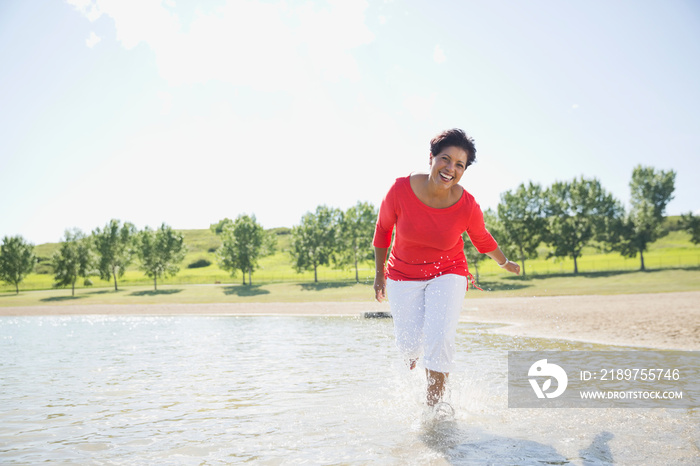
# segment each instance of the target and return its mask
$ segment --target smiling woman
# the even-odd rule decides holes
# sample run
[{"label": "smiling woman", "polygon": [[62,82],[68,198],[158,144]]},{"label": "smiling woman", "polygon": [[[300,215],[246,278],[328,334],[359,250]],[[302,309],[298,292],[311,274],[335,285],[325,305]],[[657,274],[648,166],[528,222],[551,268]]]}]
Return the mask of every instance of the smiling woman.
[{"label": "smiling woman", "polygon": [[[468,280],[471,276],[463,249],[462,233],[466,231],[477,250],[488,255],[509,272],[519,274],[521,267],[507,259],[485,226],[482,212],[474,197],[458,184],[467,167],[475,161],[476,150],[472,139],[459,129],[450,129],[439,134],[430,141],[429,174],[416,174],[397,179],[382,202],[374,236],[376,271],[374,287],[377,301],[384,301],[388,291],[395,328],[396,342],[410,369],[414,368],[419,357],[423,356],[428,383],[427,406],[437,406],[442,398],[448,373],[452,370],[457,325]],[[391,244],[394,227],[396,232],[390,256],[387,261],[388,248]]]}]

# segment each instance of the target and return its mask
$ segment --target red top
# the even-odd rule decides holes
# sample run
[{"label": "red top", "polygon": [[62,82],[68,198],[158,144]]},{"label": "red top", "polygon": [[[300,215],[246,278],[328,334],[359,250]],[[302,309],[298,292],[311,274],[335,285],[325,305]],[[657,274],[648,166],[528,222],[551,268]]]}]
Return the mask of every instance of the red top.
[{"label": "red top", "polygon": [[428,280],[444,274],[454,274],[470,277],[464,252],[463,231],[467,232],[472,243],[481,254],[497,249],[498,244],[485,227],[482,211],[472,195],[465,190],[457,203],[447,208],[434,208],[426,205],[417,197],[410,185],[410,176],[397,179],[386,195],[381,205],[374,235],[373,246],[386,249],[391,245],[392,233],[396,225],[396,233],[387,268],[387,278],[398,281],[417,280]]}]

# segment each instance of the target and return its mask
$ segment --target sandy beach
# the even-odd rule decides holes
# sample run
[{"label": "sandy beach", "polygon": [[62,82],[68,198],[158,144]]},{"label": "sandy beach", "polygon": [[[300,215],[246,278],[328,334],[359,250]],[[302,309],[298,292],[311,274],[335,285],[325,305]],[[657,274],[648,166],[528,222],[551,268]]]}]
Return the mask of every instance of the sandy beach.
[{"label": "sandy beach", "polygon": [[[506,298],[469,297],[463,302],[462,321],[506,324],[489,331],[522,336],[556,338],[589,342],[663,349],[700,350],[700,291],[649,294]],[[367,312],[389,311],[388,303],[362,302],[255,303],[166,304],[134,305],[73,305],[12,307],[0,308],[0,315],[9,316],[52,315],[308,315],[344,315],[357,316]]]},{"label": "sandy beach", "polygon": [[463,320],[511,324],[496,331],[513,335],[536,336],[609,344],[665,349],[700,350],[700,291],[692,292],[618,295],[566,296],[557,297],[476,299],[464,300]]}]

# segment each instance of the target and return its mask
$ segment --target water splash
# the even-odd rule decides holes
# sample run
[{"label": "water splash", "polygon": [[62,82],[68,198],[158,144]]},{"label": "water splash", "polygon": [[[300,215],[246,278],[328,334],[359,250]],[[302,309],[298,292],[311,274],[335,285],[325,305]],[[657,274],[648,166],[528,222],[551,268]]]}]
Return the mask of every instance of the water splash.
[{"label": "water splash", "polygon": [[454,419],[430,424],[422,423],[425,395],[425,374],[422,367],[408,371],[394,346],[392,325],[386,320],[344,318],[260,317],[112,317],[0,318],[0,407],[0,462],[26,464],[46,462],[109,464],[226,464],[248,461],[260,463],[435,464],[611,464],[697,464],[700,433],[700,413],[696,410],[556,410],[508,409],[506,379],[507,349],[612,349],[604,346],[539,339],[524,339],[488,334],[486,325],[460,324],[456,370],[449,377],[447,400],[456,410]]}]

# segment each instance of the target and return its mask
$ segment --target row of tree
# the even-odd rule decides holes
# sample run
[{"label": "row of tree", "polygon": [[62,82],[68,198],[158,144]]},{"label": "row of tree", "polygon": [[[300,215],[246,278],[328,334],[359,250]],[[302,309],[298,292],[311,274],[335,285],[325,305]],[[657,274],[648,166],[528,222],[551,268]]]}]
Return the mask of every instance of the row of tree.
[{"label": "row of tree", "polygon": [[[183,236],[165,224],[155,231],[147,227],[139,232],[132,223],[113,219],[103,228],[96,228],[89,236],[76,229],[66,231],[57,250],[51,258],[56,287],[70,286],[74,295],[76,282],[81,278],[91,284],[90,277],[99,275],[101,279],[114,282],[114,289],[118,292],[118,281],[135,259],[139,259],[139,268],[152,279],[156,291],[158,279],[176,275],[187,251]],[[345,211],[324,207],[303,217],[300,225],[292,230],[292,254],[297,271],[313,270],[317,282],[317,267],[331,263],[339,267],[354,265],[356,278],[359,282],[358,264],[371,256],[371,241],[377,212],[371,204],[361,202]],[[233,220],[226,218],[211,226],[212,231],[221,236],[222,244],[216,252],[219,266],[234,276],[241,270],[244,285],[252,283],[252,273],[259,267],[259,259],[276,251],[276,235],[264,230],[254,216],[243,214]],[[0,279],[14,285],[18,294],[21,281],[34,270],[37,259],[33,251],[35,247],[19,236],[4,238],[0,251]]]},{"label": "row of tree", "polygon": [[[517,189],[503,193],[496,211],[488,210],[484,213],[487,226],[497,239],[508,256],[520,259],[524,276],[527,260],[537,257],[539,245],[549,245],[549,256],[573,258],[574,273],[578,273],[577,261],[585,247],[594,241],[606,251],[617,251],[628,258],[640,255],[641,270],[645,270],[644,255],[649,245],[666,233],[662,226],[666,205],[673,199],[675,172],[637,166],[632,173],[630,210],[626,213],[621,203],[605,190],[597,179],[578,178],[567,182],[556,182],[546,189],[535,183],[521,184]],[[89,237],[78,230],[68,230],[52,260],[56,286],[71,286],[73,290],[78,279],[98,275],[104,280],[114,280],[114,288],[118,291],[118,280],[135,257],[139,259],[141,269],[153,280],[155,290],[159,278],[175,275],[186,253],[183,236],[164,224],[158,229],[138,231],[131,223],[112,220],[102,229],[96,228]],[[297,271],[314,270],[314,280],[318,282],[318,267],[329,265],[340,268],[355,268],[355,278],[359,283],[359,264],[373,257],[372,239],[378,210],[370,203],[359,202],[345,211],[323,205],[304,215],[300,223],[291,230],[291,258]],[[219,265],[233,276],[241,270],[244,285],[252,283],[252,275],[259,265],[259,259],[276,251],[276,236],[257,223],[255,216],[243,214],[233,220],[226,218],[211,226],[212,231],[221,236],[222,244],[217,253]],[[0,251],[0,279],[15,286],[17,293],[24,277],[33,270],[36,261],[31,244],[17,236],[4,238]],[[689,232],[693,243],[700,244],[700,218],[690,213],[681,216],[681,228]],[[471,264],[476,266],[484,256],[476,253],[465,234],[465,250]]]},{"label": "row of tree", "polygon": [[[507,245],[510,254],[521,259],[524,275],[526,259],[537,257],[537,249],[542,242],[551,247],[550,256],[572,258],[574,263],[574,273],[578,273],[577,259],[581,256],[584,247],[594,241],[609,252],[617,251],[626,257],[640,256],[640,269],[645,270],[644,255],[649,245],[668,232],[661,228],[666,207],[673,198],[675,171],[658,171],[650,167],[637,166],[633,171],[630,187],[631,191],[630,209],[626,212],[621,203],[605,190],[597,179],[578,178],[568,182],[556,182],[546,189],[535,183],[521,184],[516,190],[503,193],[493,228],[501,242]],[[698,243],[698,220],[690,213],[682,217],[683,226],[692,234],[694,244]]]},{"label": "row of tree", "polygon": [[345,211],[321,205],[314,212],[305,214],[302,218],[300,224],[292,229],[292,245],[291,252],[297,271],[308,270],[314,270],[314,282],[318,281],[318,266],[332,264],[338,268],[349,267],[355,268],[355,280],[359,283],[359,271],[358,264],[374,257],[372,243],[378,212],[372,204],[365,202],[359,202],[354,206]]},{"label": "row of tree", "polygon": [[[496,212],[489,210],[485,212],[485,222],[508,256],[516,258],[521,262],[523,274],[526,275],[526,260],[538,257],[538,249],[543,243],[549,246],[548,257],[571,258],[574,263],[574,274],[578,273],[578,261],[585,247],[594,242],[606,252],[617,251],[627,257],[640,256],[640,269],[645,270],[644,255],[649,245],[668,232],[662,228],[666,206],[673,198],[676,175],[674,171],[658,171],[650,167],[637,166],[633,171],[630,187],[631,191],[630,209],[627,213],[622,204],[606,191],[597,179],[576,178],[570,181],[556,182],[547,188],[531,182],[521,184],[517,189],[503,193]],[[371,243],[377,214],[375,207],[368,203],[359,203],[344,212],[324,205],[317,207],[316,211],[307,213],[292,231],[292,246],[290,252],[297,271],[314,270],[314,281],[318,281],[317,268],[325,264],[340,267],[354,266],[356,278],[359,282],[358,263],[372,258],[373,250]],[[693,244],[700,244],[700,219],[689,212],[681,217],[681,227],[690,233]],[[465,252],[475,267],[484,256],[476,252],[465,233]],[[250,275],[257,263],[248,259],[239,260],[239,268]],[[242,257],[255,257],[257,251],[264,255],[264,246],[252,246]],[[231,245],[236,245],[239,237],[232,233],[228,240]],[[212,227],[221,229],[222,222],[232,222],[227,219]],[[261,239],[256,244],[264,244]]]},{"label": "row of tree", "polygon": [[[291,247],[289,252],[297,272],[314,270],[314,281],[318,282],[318,266],[331,265],[340,268],[354,267],[356,279],[359,283],[359,264],[373,257],[372,239],[378,210],[371,204],[366,202],[359,202],[345,211],[325,206],[318,206],[315,212],[309,212],[303,216],[300,223],[291,230]],[[248,275],[248,284],[252,284],[252,273],[257,269],[259,259],[274,252],[276,245],[276,238],[271,232],[267,232],[257,223],[255,216],[241,215],[234,221],[226,218],[211,226],[211,230],[222,236],[222,245],[217,252],[219,266],[235,275],[238,270],[242,272],[244,286]]]},{"label": "row of tree", "polygon": [[[78,278],[83,278],[86,284],[90,283],[90,277],[99,275],[101,279],[108,281],[113,279],[115,291],[118,291],[118,278],[122,277],[127,267],[137,258],[140,262],[139,267],[146,275],[154,280],[154,288],[157,289],[157,280],[177,273],[187,251],[183,236],[165,224],[154,231],[148,227],[139,232],[129,221],[122,224],[119,220],[111,220],[103,229],[97,228],[89,236],[77,229],[66,231],[58,249],[51,259],[55,279],[54,286],[59,287],[71,286],[73,296]],[[4,238],[0,251],[0,279],[15,286],[16,292],[19,293],[19,285],[27,274],[32,272],[37,261],[33,251],[34,247],[19,236]]]},{"label": "row of tree", "polygon": [[[485,213],[485,221],[489,229],[499,241],[505,253],[521,262],[523,275],[526,275],[526,260],[538,257],[538,249],[543,243],[549,246],[548,257],[571,258],[574,263],[574,274],[578,273],[578,261],[585,247],[594,242],[606,252],[617,251],[627,257],[640,256],[640,269],[645,270],[644,255],[649,245],[668,232],[662,228],[666,206],[674,198],[675,171],[658,171],[650,167],[637,166],[632,173],[630,210],[626,212],[621,203],[605,190],[597,179],[578,178],[564,182],[555,182],[548,189],[534,183],[521,184],[517,189],[503,193],[496,212],[488,209]],[[354,267],[356,280],[359,281],[358,264],[373,257],[372,238],[377,215],[375,207],[368,203],[359,203],[345,211],[322,205],[302,217],[301,223],[292,230],[291,256],[297,271],[314,270],[314,280],[318,281],[318,266]],[[233,228],[224,235],[224,254],[219,260],[227,270],[239,269],[250,276],[257,265],[256,259],[270,251],[264,244],[264,231],[257,225],[259,237],[254,241],[246,240],[249,236],[236,234]],[[689,212],[681,217],[681,227],[689,232],[693,243],[700,244],[700,219]],[[477,267],[483,256],[474,249],[464,233],[465,250],[470,262]],[[220,234],[233,221],[225,219],[211,227]],[[251,219],[242,216],[234,224],[250,225]]]}]

